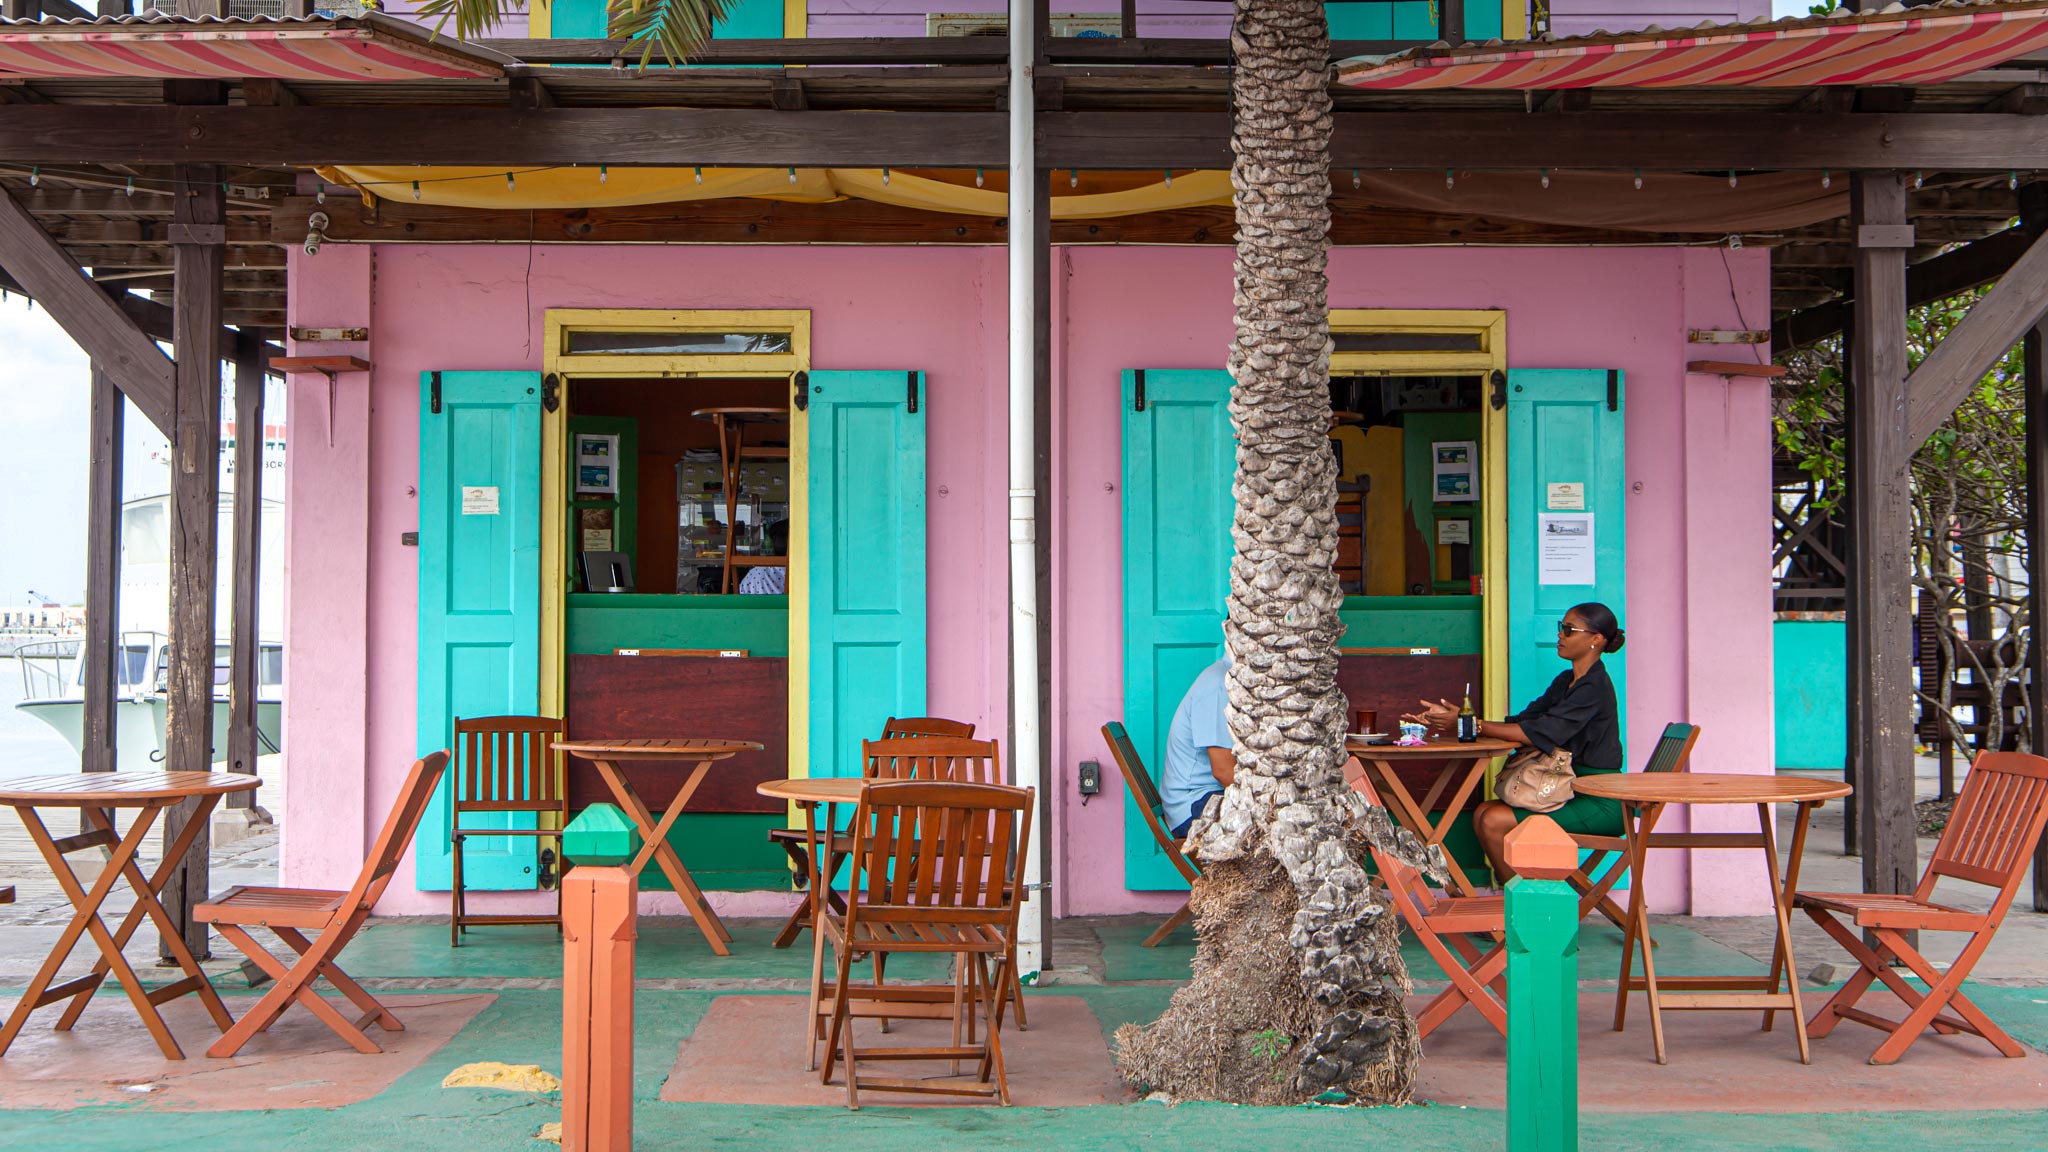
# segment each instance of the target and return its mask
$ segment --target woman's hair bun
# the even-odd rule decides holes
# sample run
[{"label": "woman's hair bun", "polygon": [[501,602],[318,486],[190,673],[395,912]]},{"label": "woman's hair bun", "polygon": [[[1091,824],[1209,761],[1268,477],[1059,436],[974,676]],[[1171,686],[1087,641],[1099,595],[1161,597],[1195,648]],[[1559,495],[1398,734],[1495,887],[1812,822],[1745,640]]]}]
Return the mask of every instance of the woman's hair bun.
[{"label": "woman's hair bun", "polygon": [[1606,644],[1605,651],[1610,654],[1622,649],[1626,641],[1626,634],[1625,630],[1617,628]]}]

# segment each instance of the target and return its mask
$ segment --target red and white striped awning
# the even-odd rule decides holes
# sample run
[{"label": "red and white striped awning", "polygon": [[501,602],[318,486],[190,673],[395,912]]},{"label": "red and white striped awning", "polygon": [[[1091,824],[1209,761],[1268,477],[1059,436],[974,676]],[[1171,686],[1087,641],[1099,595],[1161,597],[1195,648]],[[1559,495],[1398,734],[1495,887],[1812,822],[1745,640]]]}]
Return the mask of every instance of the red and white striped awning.
[{"label": "red and white striped awning", "polygon": [[1698,28],[1584,36],[1562,40],[1416,49],[1391,57],[1359,56],[1338,64],[1338,81],[1353,87],[1383,90],[1460,88],[1522,90],[1603,87],[1793,87],[1940,83],[2048,47],[2048,0],[2025,2],[1965,3]]},{"label": "red and white striped awning", "polygon": [[216,79],[271,78],[295,81],[393,81],[500,77],[509,57],[448,38],[434,38],[428,30],[374,13],[344,18],[190,18],[158,14],[90,20],[24,20],[0,22],[0,78],[91,78]]}]

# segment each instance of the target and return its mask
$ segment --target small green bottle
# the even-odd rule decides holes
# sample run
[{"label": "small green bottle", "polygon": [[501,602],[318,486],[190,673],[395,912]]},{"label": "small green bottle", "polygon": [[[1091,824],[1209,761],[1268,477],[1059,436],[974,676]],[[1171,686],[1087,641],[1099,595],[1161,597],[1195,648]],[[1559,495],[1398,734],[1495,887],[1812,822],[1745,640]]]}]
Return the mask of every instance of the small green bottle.
[{"label": "small green bottle", "polygon": [[1470,698],[1470,687],[1469,682],[1465,688],[1463,703],[1457,718],[1456,739],[1460,742],[1475,742],[1479,735],[1479,721]]}]

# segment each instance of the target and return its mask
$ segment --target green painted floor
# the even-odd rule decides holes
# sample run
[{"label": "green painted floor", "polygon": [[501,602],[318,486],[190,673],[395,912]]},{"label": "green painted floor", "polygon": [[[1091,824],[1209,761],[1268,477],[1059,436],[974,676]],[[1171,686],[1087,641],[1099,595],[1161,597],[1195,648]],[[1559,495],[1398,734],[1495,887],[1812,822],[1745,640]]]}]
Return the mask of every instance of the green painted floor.
[{"label": "green painted floor", "polygon": [[[501,926],[471,929],[460,948],[450,948],[447,924],[392,920],[371,923],[350,946],[344,967],[357,978],[559,978],[562,970],[561,941],[553,926]],[[691,923],[675,917],[642,918],[635,956],[637,979],[803,980],[810,975],[812,940],[807,932],[786,950],[771,947],[781,923],[762,920],[731,920],[727,925],[734,937],[728,957],[718,957]],[[902,956],[890,961],[889,973],[923,980],[949,972],[950,957]]]},{"label": "green painted floor", "polygon": [[[657,1097],[678,1048],[722,990],[642,990],[636,998],[634,1095],[637,1146],[643,1149],[745,1147],[900,1151],[908,1142],[973,1148],[1210,1149],[1307,1144],[1394,1150],[1504,1148],[1504,1117],[1499,1111],[1428,1106],[1395,1109],[1267,1108],[1139,1103],[1078,1109],[864,1107],[858,1114],[837,1109],[667,1103]],[[559,1099],[479,1089],[441,1089],[442,1076],[459,1064],[488,1059],[560,1069],[560,993],[551,990],[508,989],[442,1050],[369,1102],[331,1110],[260,1110],[179,1114],[124,1107],[0,1112],[0,1147],[75,1152],[214,1152],[235,1147],[332,1152],[474,1152],[481,1149],[545,1149],[531,1135],[559,1115]],[[1989,1150],[2040,1148],[2048,1123],[2048,1087],[2043,1088],[2044,1111],[1782,1115],[1709,1114],[1585,1115],[1582,1147],[1651,1152],[1806,1149],[1834,1152],[1932,1145]],[[499,929],[473,935],[471,944],[451,953],[443,925],[386,923],[374,927],[349,950],[355,974],[470,979],[559,976],[560,956],[547,929]],[[1045,990],[1086,999],[1107,1034],[1123,1022],[1154,1019],[1173,993],[1172,984],[1119,982],[1184,978],[1191,943],[1147,951],[1136,946],[1148,928],[1118,922],[1098,925],[1111,984]],[[731,960],[713,960],[689,929],[659,922],[643,925],[640,975],[771,980],[803,975],[809,940],[787,953],[766,947],[772,924],[735,924],[740,944]],[[2048,1047],[2048,988],[1976,986],[1971,995],[2022,1041]],[[1730,955],[1684,928],[1659,928],[1670,970],[1727,965]],[[1585,978],[1602,980],[1619,941],[1603,941],[1606,927],[1587,926]]]}]

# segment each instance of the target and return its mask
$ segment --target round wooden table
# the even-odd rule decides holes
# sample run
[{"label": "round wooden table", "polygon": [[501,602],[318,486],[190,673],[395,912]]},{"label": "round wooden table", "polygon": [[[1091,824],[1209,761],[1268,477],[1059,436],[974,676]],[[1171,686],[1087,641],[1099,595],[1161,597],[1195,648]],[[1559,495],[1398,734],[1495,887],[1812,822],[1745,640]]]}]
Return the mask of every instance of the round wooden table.
[{"label": "round wooden table", "polygon": [[[4,1054],[34,1011],[56,1001],[70,1000],[55,1027],[68,1032],[111,970],[167,1059],[184,1057],[155,1005],[188,993],[197,993],[217,1026],[225,1032],[234,1022],[186,944],[182,926],[174,922],[159,900],[164,887],[179,869],[199,831],[208,827],[211,813],[222,795],[258,789],[257,776],[231,773],[139,771],[50,775],[0,781],[0,805],[14,808],[75,911],[0,1031],[0,1054]],[[151,996],[121,951],[146,916],[155,922],[184,977]],[[198,801],[152,874],[145,877],[135,857],[161,812],[189,799]],[[51,983],[82,935],[90,934],[102,954],[89,974],[52,987]],[[92,847],[105,847],[110,855],[90,891],[80,883],[64,856]],[[78,835],[53,838],[38,811],[47,808],[79,808],[89,828]],[[101,907],[121,879],[127,881],[137,899],[112,934],[98,916]],[[126,835],[115,832],[114,809],[140,809]],[[182,911],[188,914],[205,896],[186,891]]]},{"label": "round wooden table", "polygon": [[[643,836],[643,848],[627,866],[636,876],[651,859],[657,861],[716,955],[728,956],[731,936],[667,840],[668,833],[713,764],[744,752],[764,750],[759,742],[697,738],[652,738],[557,741],[552,748],[591,760],[626,815]],[[694,759],[695,766],[658,822],[618,766],[621,762]]]},{"label": "round wooden table", "polygon": [[[825,863],[830,854],[826,840],[833,825],[829,810],[832,805],[858,803],[869,781],[859,777],[819,777],[765,781],[755,787],[759,795],[796,804],[804,810],[810,873],[807,886],[807,903],[810,911],[813,943],[813,962],[809,1017],[813,1024],[807,1039],[811,1069],[817,1067],[817,1044],[823,1037],[822,1021],[831,1018],[823,976],[824,921],[828,908],[842,900],[830,890],[830,874]],[[822,804],[829,812],[821,832],[816,810]]]},{"label": "round wooden table", "polygon": [[[1431,736],[1422,745],[1372,744],[1347,736],[1346,750],[1358,758],[1371,785],[1397,820],[1427,845],[1439,845],[1462,814],[1491,760],[1509,754],[1520,747],[1512,742],[1486,737],[1463,743],[1452,738]],[[1445,762],[1419,805],[1395,771],[1397,762],[1436,759]],[[1463,896],[1473,896],[1477,894],[1463,870],[1453,863],[1450,869],[1451,885]],[[1430,814],[1438,800],[1454,784],[1440,819],[1432,821]]]},{"label": "round wooden table", "polygon": [[[1809,1041],[1792,950],[1789,897],[1796,887],[1811,812],[1825,801],[1849,796],[1854,789],[1844,782],[1793,776],[1661,772],[1608,774],[1577,778],[1575,792],[1618,800],[1622,806],[1629,868],[1632,878],[1614,1028],[1623,1030],[1629,992],[1642,989],[1648,996],[1656,1063],[1667,1063],[1661,1013],[1664,1008],[1694,1010],[1763,1010],[1763,1030],[1770,1030],[1777,1010],[1791,1012],[1801,1063],[1810,1063]],[[1653,847],[1698,848],[1762,848],[1778,930],[1768,977],[1704,976],[1656,977],[1652,948],[1642,945],[1643,975],[1632,977],[1633,954],[1648,933],[1645,873],[1647,850]],[[1656,822],[1669,804],[1722,804],[1755,805],[1759,820],[1759,832],[1655,833]],[[1781,881],[1770,804],[1791,803],[1797,807],[1790,857]]]}]

